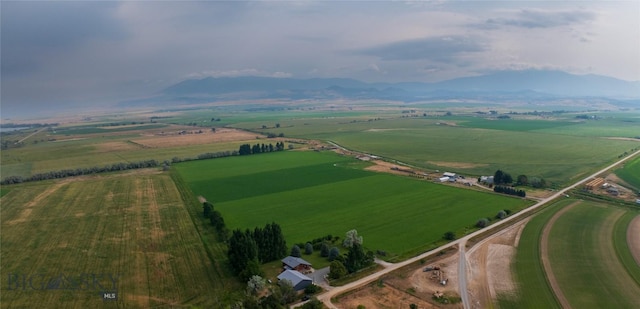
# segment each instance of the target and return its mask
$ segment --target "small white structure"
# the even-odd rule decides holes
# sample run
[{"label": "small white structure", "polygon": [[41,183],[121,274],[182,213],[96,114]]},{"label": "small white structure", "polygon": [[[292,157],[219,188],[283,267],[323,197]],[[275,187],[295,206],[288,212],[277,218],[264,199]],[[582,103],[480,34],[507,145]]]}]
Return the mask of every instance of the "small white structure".
[{"label": "small white structure", "polygon": [[494,176],[481,176],[480,179],[481,182],[488,184],[493,184],[494,182]]},{"label": "small white structure", "polygon": [[439,180],[439,182],[446,182],[450,180],[450,178],[448,177],[441,177],[437,180]]},{"label": "small white structure", "polygon": [[454,173],[448,172],[444,172],[443,175],[445,177],[455,178],[456,176],[456,174]]}]

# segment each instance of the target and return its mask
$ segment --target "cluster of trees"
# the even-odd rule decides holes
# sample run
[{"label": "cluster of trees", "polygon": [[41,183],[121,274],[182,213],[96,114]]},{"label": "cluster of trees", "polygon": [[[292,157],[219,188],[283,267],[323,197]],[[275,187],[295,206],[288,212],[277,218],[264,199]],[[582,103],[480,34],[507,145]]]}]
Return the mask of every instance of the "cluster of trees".
[{"label": "cluster of trees", "polygon": [[502,186],[495,186],[494,188],[494,192],[507,194],[509,195],[513,195],[517,196],[524,197],[526,196],[526,192],[523,190],[518,190],[512,187]]},{"label": "cluster of trees", "polygon": [[238,154],[241,155],[248,155],[252,154],[265,153],[284,150],[284,142],[277,142],[275,146],[271,143],[267,145],[263,144],[256,144],[252,146],[248,144],[244,144],[239,147]]},{"label": "cluster of trees", "polygon": [[330,265],[330,270],[329,277],[333,279],[341,278],[347,274],[354,273],[373,264],[374,262],[374,255],[372,251],[365,252],[362,245],[363,241],[362,237],[358,235],[356,230],[347,231],[343,246],[348,248],[347,256],[339,255],[334,259]]},{"label": "cluster of trees", "polygon": [[219,238],[222,241],[226,241],[229,235],[229,231],[227,228],[221,213],[214,209],[214,205],[207,201],[203,202],[203,213],[204,217],[209,219],[211,223],[215,228]]},{"label": "cluster of trees", "polygon": [[504,172],[501,170],[497,170],[494,174],[494,185],[506,184],[510,184],[513,183],[513,179],[511,175],[508,173]]},{"label": "cluster of trees", "polygon": [[233,231],[228,241],[228,257],[233,269],[242,279],[246,280],[254,275],[262,275],[260,264],[276,260],[286,256],[287,250],[286,242],[279,225],[275,223],[271,223],[262,228],[256,227],[253,232],[248,229],[244,231],[237,229]]},{"label": "cluster of trees", "polygon": [[[536,188],[544,188],[548,185],[544,178],[536,177],[532,177],[530,178],[526,175],[522,174],[517,176],[515,183],[516,186],[530,186]],[[502,185],[500,184],[509,185],[513,185],[514,180],[510,174],[502,171],[503,170],[497,170],[494,174],[494,185]]]},{"label": "cluster of trees", "polygon": [[133,169],[158,167],[159,163],[155,160],[146,160],[137,162],[117,163],[100,167],[81,168],[61,170],[35,174],[29,177],[15,176],[9,176],[0,181],[0,185],[5,185],[14,184],[26,182],[55,179],[77,176],[95,174],[99,173],[121,171]]}]

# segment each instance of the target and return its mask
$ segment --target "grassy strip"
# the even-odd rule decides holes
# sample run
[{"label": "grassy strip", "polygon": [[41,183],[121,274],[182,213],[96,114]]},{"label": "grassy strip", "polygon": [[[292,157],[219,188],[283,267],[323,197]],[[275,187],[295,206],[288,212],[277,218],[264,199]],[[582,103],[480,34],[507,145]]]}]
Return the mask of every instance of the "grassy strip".
[{"label": "grassy strip", "polygon": [[547,280],[546,275],[540,257],[540,238],[543,230],[548,220],[558,211],[569,204],[575,201],[567,199],[553,204],[538,214],[528,223],[522,232],[514,265],[514,270],[518,284],[518,294],[516,298],[505,295],[498,295],[498,306],[501,308],[561,308]]},{"label": "grassy strip", "polygon": [[193,226],[196,230],[209,258],[213,267],[214,274],[210,275],[210,279],[219,283],[222,288],[218,291],[210,291],[214,294],[227,300],[241,297],[238,291],[243,291],[241,285],[235,277],[228,264],[227,251],[227,247],[223,242],[219,241],[213,227],[208,224],[209,221],[203,218],[202,211],[202,206],[192,192],[186,185],[178,173],[174,170],[171,170],[171,177],[175,184],[192,221]]},{"label": "grassy strip", "polygon": [[616,171],[615,174],[629,184],[635,187],[635,189],[640,190],[640,157],[638,157],[628,162],[627,162],[623,168]]},{"label": "grassy strip", "polygon": [[613,238],[613,244],[618,258],[624,266],[629,274],[638,285],[640,288],[640,266],[636,262],[629,249],[627,242],[627,230],[630,223],[635,217],[639,215],[637,212],[627,212],[617,221],[614,227]]}]

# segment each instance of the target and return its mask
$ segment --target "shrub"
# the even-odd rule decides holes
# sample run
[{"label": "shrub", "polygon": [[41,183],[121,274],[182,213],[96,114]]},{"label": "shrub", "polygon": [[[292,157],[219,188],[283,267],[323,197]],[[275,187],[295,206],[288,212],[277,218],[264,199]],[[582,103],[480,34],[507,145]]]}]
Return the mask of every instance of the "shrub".
[{"label": "shrub", "polygon": [[476,227],[481,228],[483,228],[489,225],[489,220],[486,218],[482,218],[476,222]]},{"label": "shrub", "polygon": [[449,241],[457,239],[456,238],[455,233],[451,231],[449,231],[445,233],[443,237],[444,239]]}]

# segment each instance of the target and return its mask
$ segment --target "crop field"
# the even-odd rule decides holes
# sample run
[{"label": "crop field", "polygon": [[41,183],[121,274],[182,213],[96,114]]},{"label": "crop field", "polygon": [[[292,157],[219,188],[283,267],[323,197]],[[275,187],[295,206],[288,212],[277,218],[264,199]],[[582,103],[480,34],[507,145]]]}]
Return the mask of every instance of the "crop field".
[{"label": "crop field", "polygon": [[[631,220],[639,214],[636,210],[614,207],[604,204],[568,199],[553,205],[536,216],[526,226],[522,234],[514,266],[514,270],[519,284],[519,292],[516,298],[504,296],[499,299],[500,308],[560,308],[558,297],[562,297],[574,308],[601,308],[605,307],[632,308],[640,301],[640,283],[638,283],[639,265],[635,263],[627,245],[627,228]],[[541,256],[541,236],[544,229],[549,229],[548,246],[548,253]],[[552,273],[546,273],[541,259],[548,259]],[[554,290],[550,285],[549,280],[557,282],[558,290]],[[551,223],[547,223],[556,213],[560,216]],[[558,212],[569,205],[573,205],[562,213]]]},{"label": "crop field", "polygon": [[[522,174],[544,178],[554,183],[561,184],[577,179],[598,167],[610,162],[621,154],[639,146],[640,142],[631,140],[616,140],[581,133],[585,125],[589,126],[593,122],[581,123],[564,120],[488,120],[474,117],[382,119],[363,117],[357,118],[303,119],[281,121],[281,128],[264,130],[272,132],[281,132],[288,136],[334,141],[345,147],[386,157],[430,169],[443,169],[475,175],[490,175],[500,168],[516,175]],[[241,123],[233,126],[249,128],[256,127],[255,123]],[[621,136],[628,137],[631,133],[627,132]],[[567,134],[564,129],[576,134]]]},{"label": "crop field", "polygon": [[617,257],[612,241],[614,224],[624,215],[626,210],[587,202],[583,202],[561,215],[551,230],[549,248],[551,266],[563,293],[573,308],[602,308],[606,307],[625,308],[631,308],[640,303],[640,286],[629,274],[624,266]]},{"label": "crop field", "polygon": [[[57,170],[70,169],[109,165],[122,162],[134,162],[154,159],[161,162],[165,160],[171,161],[173,157],[184,158],[193,158],[202,153],[237,150],[242,143],[255,143],[257,134],[229,129],[222,129],[215,133],[207,132],[202,134],[174,135],[161,136],[157,130],[148,132],[144,135],[134,131],[125,135],[120,135],[126,132],[90,136],[80,135],[74,135],[58,140],[50,142],[31,143],[22,147],[3,150],[0,154],[2,166],[2,178],[9,176],[29,176],[33,174]],[[184,127],[175,127],[174,130],[182,130]],[[189,128],[194,131],[199,128]]]},{"label": "crop field", "polygon": [[616,171],[616,175],[632,186],[637,190],[640,191],[640,157],[638,157],[626,163],[623,168]]},{"label": "crop field", "polygon": [[[170,176],[149,170],[140,170],[135,172],[71,179],[54,182],[40,182],[13,186],[11,191],[1,198],[1,248],[2,308],[47,308],[61,306],[68,308],[122,307],[137,308],[197,306],[218,308],[226,293],[238,289],[226,268],[212,262],[210,255],[216,252],[216,248],[207,249],[190,214]],[[117,292],[117,301],[102,301],[102,291]]]},{"label": "crop field", "polygon": [[201,195],[214,204],[214,208],[221,212],[229,228],[253,228],[273,221],[280,224],[289,245],[309,240],[329,234],[343,236],[346,231],[355,229],[364,236],[365,246],[371,250],[385,250],[392,256],[406,256],[423,251],[434,246],[448,230],[461,235],[481,217],[494,217],[499,210],[506,209],[517,211],[529,205],[529,201],[487,193],[461,189],[395,175],[383,174],[361,170],[364,164],[352,158],[338,156],[331,152],[291,152],[285,152],[180,163],[175,167],[196,195]]}]

